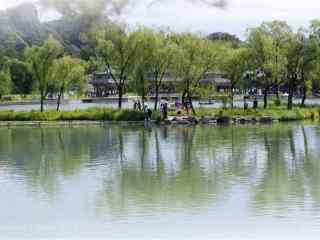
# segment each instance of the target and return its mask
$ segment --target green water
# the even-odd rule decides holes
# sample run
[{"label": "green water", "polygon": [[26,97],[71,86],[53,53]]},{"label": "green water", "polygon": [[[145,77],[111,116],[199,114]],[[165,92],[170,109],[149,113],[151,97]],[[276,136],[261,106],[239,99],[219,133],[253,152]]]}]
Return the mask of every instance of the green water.
[{"label": "green water", "polygon": [[0,128],[0,239],[184,239],[319,239],[320,229],[320,126],[312,124],[295,124],[282,125],[211,127],[122,127],[34,128]]}]

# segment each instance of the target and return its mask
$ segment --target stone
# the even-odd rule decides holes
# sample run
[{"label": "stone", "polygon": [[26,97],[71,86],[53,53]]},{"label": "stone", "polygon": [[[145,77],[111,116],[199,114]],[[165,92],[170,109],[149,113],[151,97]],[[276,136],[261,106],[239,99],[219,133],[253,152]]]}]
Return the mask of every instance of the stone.
[{"label": "stone", "polygon": [[260,122],[263,123],[271,123],[275,120],[271,117],[269,116],[264,116],[260,118]]},{"label": "stone", "polygon": [[217,119],[217,123],[220,124],[230,124],[231,120],[231,118],[230,117],[226,117],[222,116],[224,117],[218,117]]}]

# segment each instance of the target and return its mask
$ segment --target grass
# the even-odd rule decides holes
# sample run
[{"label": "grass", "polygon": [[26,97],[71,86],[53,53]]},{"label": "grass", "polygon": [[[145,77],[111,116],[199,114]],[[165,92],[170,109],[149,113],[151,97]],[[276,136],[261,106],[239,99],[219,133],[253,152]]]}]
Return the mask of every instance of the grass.
[{"label": "grass", "polygon": [[[250,109],[246,110],[242,109],[214,109],[202,108],[196,109],[197,115],[199,117],[221,117],[221,116],[233,118],[254,118],[271,117],[274,119],[281,121],[305,120],[320,119],[320,108],[294,108],[291,110],[286,109],[284,106],[278,107],[273,106],[272,108],[266,109],[261,108],[257,109]],[[175,113],[170,111],[170,115],[178,115]]]},{"label": "grass", "polygon": [[[84,110],[65,111],[57,112],[53,110],[42,112],[37,111],[25,112],[17,112],[9,110],[0,111],[0,121],[144,121],[144,113],[136,111],[123,109],[122,110],[107,108],[92,108]],[[274,106],[268,109],[250,109],[246,110],[242,109],[219,109],[197,108],[197,117],[216,117],[245,118],[255,118],[270,117],[277,120],[282,121],[305,120],[320,120],[320,108],[300,108],[296,107],[291,110],[287,110],[284,106],[278,107]],[[153,119],[159,120],[160,116],[158,112],[153,113]],[[177,116],[176,112],[172,111],[168,114],[171,116]],[[185,112],[181,115],[187,115]]]},{"label": "grass", "polygon": [[84,110],[66,111],[57,112],[55,111],[46,111],[42,113],[38,111],[24,112],[4,111],[0,111],[0,121],[144,121],[144,113],[131,110],[122,110],[103,108],[93,108],[91,109]]}]

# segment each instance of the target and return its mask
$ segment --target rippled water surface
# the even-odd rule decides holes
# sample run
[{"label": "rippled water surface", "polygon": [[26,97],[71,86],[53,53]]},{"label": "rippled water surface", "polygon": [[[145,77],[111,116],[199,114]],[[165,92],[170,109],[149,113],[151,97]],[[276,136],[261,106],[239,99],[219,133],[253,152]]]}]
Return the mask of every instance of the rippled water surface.
[{"label": "rippled water surface", "polygon": [[320,233],[320,126],[313,124],[295,124],[282,125],[213,127],[140,127],[127,126],[60,128],[0,128],[0,239],[265,239],[319,239]]}]

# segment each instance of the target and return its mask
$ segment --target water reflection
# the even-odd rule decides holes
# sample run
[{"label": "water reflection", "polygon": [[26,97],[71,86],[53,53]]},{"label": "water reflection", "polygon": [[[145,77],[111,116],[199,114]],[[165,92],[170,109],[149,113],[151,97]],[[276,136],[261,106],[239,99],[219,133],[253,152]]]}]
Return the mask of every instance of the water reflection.
[{"label": "water reflection", "polygon": [[[228,204],[232,211],[239,208],[237,202],[244,202],[241,217],[278,216],[283,217],[312,215],[318,218],[320,206],[320,127],[316,125],[296,124],[217,127],[179,127],[123,126],[64,128],[0,128],[0,183],[13,187],[24,186],[27,196],[21,196],[21,205],[24,198],[37,196],[38,201],[46,197],[54,204],[55,210],[68,212],[73,206],[64,201],[68,194],[77,190],[82,192],[84,197],[74,198],[72,204],[79,205],[84,204],[87,208],[80,208],[85,212],[82,217],[93,216],[100,218],[129,218],[133,216],[154,216],[176,212],[195,213],[205,211],[218,211]],[[0,190],[1,200],[11,202],[10,196]],[[0,217],[0,223],[6,221]],[[34,205],[33,210],[38,211]]]}]

